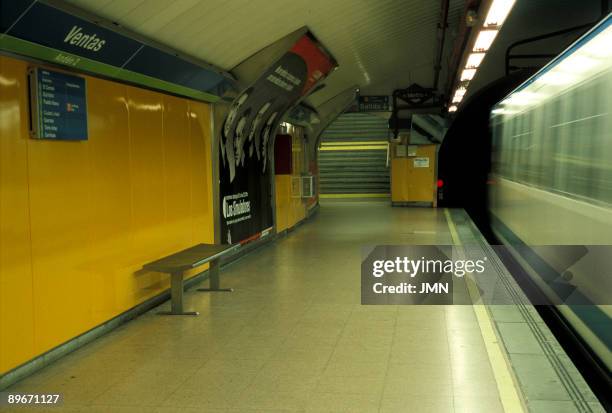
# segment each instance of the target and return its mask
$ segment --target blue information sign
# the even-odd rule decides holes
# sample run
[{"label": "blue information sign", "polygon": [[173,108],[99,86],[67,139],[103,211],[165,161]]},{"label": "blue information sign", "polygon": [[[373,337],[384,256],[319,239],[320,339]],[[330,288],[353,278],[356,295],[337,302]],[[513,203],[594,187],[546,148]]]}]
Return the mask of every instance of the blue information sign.
[{"label": "blue information sign", "polygon": [[37,67],[35,74],[36,84],[36,102],[37,124],[36,137],[43,139],[72,140],[88,140],[86,93],[86,84],[84,78]]}]

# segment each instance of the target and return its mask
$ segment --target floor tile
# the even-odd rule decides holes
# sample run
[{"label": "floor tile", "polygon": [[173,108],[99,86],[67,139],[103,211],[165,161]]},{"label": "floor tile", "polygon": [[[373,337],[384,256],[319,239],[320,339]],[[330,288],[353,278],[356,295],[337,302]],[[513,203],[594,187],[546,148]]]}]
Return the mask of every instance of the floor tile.
[{"label": "floor tile", "polygon": [[384,397],[381,402],[380,411],[382,413],[415,412],[422,413],[453,413],[454,411],[452,398],[441,395],[425,397],[421,396],[407,396],[399,398],[389,397]]},{"label": "floor tile", "polygon": [[309,413],[342,413],[346,412],[374,413],[379,411],[380,401],[380,397],[364,394],[349,394],[327,393],[313,393],[310,397],[310,399],[306,406],[305,411]]},{"label": "floor tile", "polygon": [[[335,204],[323,205],[317,217],[266,247],[240,259],[223,269],[223,282],[236,288],[232,294],[203,294],[190,290],[185,293],[185,304],[200,311],[201,317],[161,317],[154,314],[167,303],[134,320],[18,384],[12,389],[61,391],[66,395],[66,412],[226,412],[426,412],[476,411],[485,407],[495,413],[498,399],[482,396],[483,391],[496,394],[495,382],[473,311],[470,307],[450,307],[430,305],[364,306],[360,304],[360,269],[361,247],[370,243],[451,243],[451,237],[442,211],[433,209],[390,208],[386,203],[356,202],[349,207]],[[507,311],[504,320],[513,320]]]},{"label": "floor tile", "polygon": [[520,381],[521,389],[528,400],[540,400],[559,401],[570,400],[569,394],[564,388],[563,384],[555,373],[547,358],[542,355],[520,354],[511,354],[510,357],[512,362],[513,368],[517,371],[517,375]]}]

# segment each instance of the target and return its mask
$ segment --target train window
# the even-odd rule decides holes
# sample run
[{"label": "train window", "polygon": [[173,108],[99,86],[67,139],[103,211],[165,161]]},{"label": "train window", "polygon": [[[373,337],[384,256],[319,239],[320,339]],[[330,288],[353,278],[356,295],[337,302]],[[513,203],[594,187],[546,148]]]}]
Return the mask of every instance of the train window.
[{"label": "train window", "polygon": [[524,111],[517,117],[517,128],[514,136],[516,143],[518,159],[518,167],[516,179],[520,182],[527,183],[531,183],[531,175],[529,167],[529,160],[531,147],[530,146],[531,138],[530,140],[531,130],[531,111]]},{"label": "train window", "polygon": [[515,137],[517,133],[518,127],[518,116],[512,116],[507,123],[507,127],[505,133],[507,143],[508,153],[509,157],[507,161],[508,165],[507,166],[508,170],[507,177],[512,180],[516,180],[517,175],[518,161],[518,155],[517,150],[518,143]]},{"label": "train window", "polygon": [[571,112],[571,92],[564,95],[558,96],[553,100],[553,109],[551,121],[549,128],[549,132],[552,140],[553,152],[554,173],[551,185],[552,189],[558,192],[565,193],[566,186],[567,170],[564,165],[564,161],[567,151],[567,134],[564,125],[566,125],[569,117],[567,113]]},{"label": "train window", "polygon": [[511,139],[510,139],[512,124],[512,119],[504,117],[498,128],[499,139],[498,142],[499,157],[500,163],[499,174],[504,177],[511,178],[512,153],[511,146]]},{"label": "train window", "polygon": [[546,188],[551,188],[553,184],[555,172],[555,165],[554,160],[556,148],[556,140],[553,134],[553,130],[551,127],[555,114],[556,107],[555,102],[555,97],[544,102],[541,112],[542,119],[538,123],[538,138],[541,143],[541,156],[540,171],[539,186]]},{"label": "train window", "polygon": [[588,134],[589,138],[589,144],[584,153],[585,158],[588,159],[590,184],[589,187],[589,196],[609,204],[612,203],[612,169],[610,159],[612,159],[612,153],[610,141],[610,130],[607,126],[606,122],[610,123],[610,116],[607,110],[610,104],[606,86],[610,84],[612,71],[593,79],[585,93],[585,105],[589,105],[590,109],[586,115],[589,126]]},{"label": "train window", "polygon": [[[541,162],[543,170],[548,169],[543,175],[542,185],[562,194],[580,199],[589,198],[612,204],[612,169],[609,161],[611,153],[609,131],[605,124],[609,121],[609,114],[602,109],[608,107],[604,99],[610,99],[605,91],[610,74],[608,73],[567,91],[549,102],[544,109],[544,117],[548,126],[542,135],[543,147]],[[553,180],[547,185],[547,178]]]},{"label": "train window", "polygon": [[493,173],[500,174],[501,170],[501,161],[500,157],[501,153],[501,135],[503,128],[502,120],[502,116],[497,116],[490,119],[491,127],[492,140],[491,151],[491,170]]}]

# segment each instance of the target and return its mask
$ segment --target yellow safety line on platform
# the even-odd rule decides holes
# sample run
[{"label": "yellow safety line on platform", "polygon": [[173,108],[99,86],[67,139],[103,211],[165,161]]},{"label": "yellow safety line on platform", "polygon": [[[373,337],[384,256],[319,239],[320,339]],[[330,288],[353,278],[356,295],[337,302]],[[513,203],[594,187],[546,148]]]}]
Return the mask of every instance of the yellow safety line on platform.
[{"label": "yellow safety line on platform", "polygon": [[323,199],[328,198],[379,198],[390,197],[390,194],[320,194],[319,197]]},{"label": "yellow safety line on platform", "polygon": [[384,145],[374,145],[370,146],[338,146],[330,147],[332,146],[326,147],[328,146],[320,148],[320,151],[343,151],[366,150],[386,150],[388,146]]},{"label": "yellow safety line on platform", "polygon": [[340,146],[361,145],[386,145],[388,142],[384,140],[380,141],[358,141],[346,142],[348,141],[340,142],[323,142],[322,145],[323,147],[328,146]]},{"label": "yellow safety line on platform", "polygon": [[[494,325],[487,309],[484,304],[476,304],[471,307],[473,307],[485,346],[492,368],[496,381],[498,392],[505,412],[512,413],[525,412],[526,410],[521,397],[517,390],[517,384],[508,361],[504,355],[504,351],[495,330]],[[447,208],[444,209],[445,215],[454,245],[461,245],[461,241],[459,237],[454,223]],[[466,283],[467,287],[472,302],[475,302],[479,295],[474,282]]]}]

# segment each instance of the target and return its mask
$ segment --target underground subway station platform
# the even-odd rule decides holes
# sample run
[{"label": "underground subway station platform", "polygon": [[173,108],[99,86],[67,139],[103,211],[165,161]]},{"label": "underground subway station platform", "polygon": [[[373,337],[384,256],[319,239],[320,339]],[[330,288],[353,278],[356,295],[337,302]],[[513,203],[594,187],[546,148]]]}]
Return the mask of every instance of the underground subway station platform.
[{"label": "underground subway station platform", "polygon": [[0,412],[309,412],[560,413],[612,411],[612,115],[612,1],[595,0],[0,0]]}]

